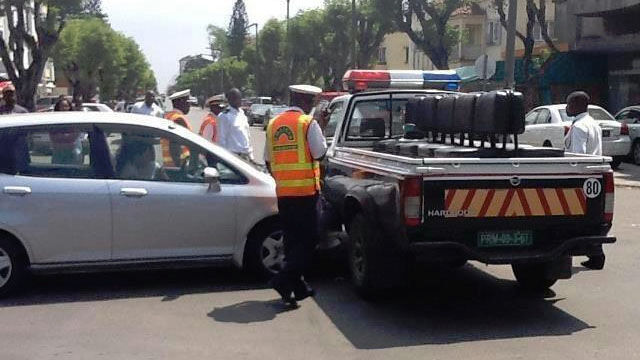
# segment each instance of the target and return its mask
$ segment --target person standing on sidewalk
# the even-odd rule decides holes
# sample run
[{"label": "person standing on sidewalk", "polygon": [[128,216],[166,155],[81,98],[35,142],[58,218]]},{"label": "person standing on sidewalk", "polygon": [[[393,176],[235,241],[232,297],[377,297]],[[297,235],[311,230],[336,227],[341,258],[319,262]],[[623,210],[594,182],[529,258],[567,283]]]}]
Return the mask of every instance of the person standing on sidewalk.
[{"label": "person standing on sidewalk", "polygon": [[280,219],[283,226],[286,263],[282,271],[272,279],[271,285],[279,294],[284,302],[295,307],[297,302],[315,294],[304,279],[304,274],[312,260],[315,247],[319,238],[320,208],[319,200],[320,190],[320,170],[319,161],[324,157],[327,150],[326,141],[318,123],[305,113],[311,112],[314,98],[321,92],[320,88],[307,85],[294,85],[289,87],[291,94],[291,108],[269,121],[266,132],[265,161],[270,172],[276,181],[276,189]]},{"label": "person standing on sidewalk", "polygon": [[[594,119],[588,114],[588,107],[590,100],[590,96],[585,92],[581,91],[577,91],[570,94],[567,98],[566,112],[568,116],[574,117],[573,123],[565,139],[565,144],[567,151],[574,153],[594,155],[602,156],[602,129]],[[597,270],[603,269],[605,262],[605,256],[601,245],[598,250],[598,254],[589,256],[589,260],[581,263],[582,265],[590,269]]]}]

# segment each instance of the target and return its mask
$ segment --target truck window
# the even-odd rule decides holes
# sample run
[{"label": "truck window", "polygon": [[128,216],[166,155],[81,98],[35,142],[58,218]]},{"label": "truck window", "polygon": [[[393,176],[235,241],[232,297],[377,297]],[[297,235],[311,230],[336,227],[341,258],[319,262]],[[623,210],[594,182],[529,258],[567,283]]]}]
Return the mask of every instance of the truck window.
[{"label": "truck window", "polygon": [[406,105],[408,100],[404,99],[400,100],[385,100],[365,100],[356,103],[350,120],[347,132],[347,140],[375,140],[397,136],[402,136],[404,132],[403,126],[405,122]]}]

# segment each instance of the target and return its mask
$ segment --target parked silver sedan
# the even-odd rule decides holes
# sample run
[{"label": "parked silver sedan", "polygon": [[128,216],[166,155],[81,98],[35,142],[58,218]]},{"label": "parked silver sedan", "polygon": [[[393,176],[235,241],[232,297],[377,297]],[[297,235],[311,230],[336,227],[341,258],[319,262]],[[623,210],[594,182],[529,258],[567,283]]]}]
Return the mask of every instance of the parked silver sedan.
[{"label": "parked silver sedan", "polygon": [[[4,116],[0,125],[0,295],[5,295],[19,287],[27,272],[88,271],[126,267],[155,268],[180,266],[234,264],[264,275],[276,272],[283,266],[282,235],[278,223],[274,181],[271,177],[243,160],[183,128],[164,120],[131,114],[90,112],[48,113]],[[31,149],[33,136],[42,138],[44,133],[49,140],[47,151]]]},{"label": "parked silver sedan", "polygon": [[623,127],[626,127],[632,142],[632,145],[630,153],[630,160],[637,165],[640,165],[640,106],[635,105],[625,108],[618,112],[615,117],[621,123]]}]

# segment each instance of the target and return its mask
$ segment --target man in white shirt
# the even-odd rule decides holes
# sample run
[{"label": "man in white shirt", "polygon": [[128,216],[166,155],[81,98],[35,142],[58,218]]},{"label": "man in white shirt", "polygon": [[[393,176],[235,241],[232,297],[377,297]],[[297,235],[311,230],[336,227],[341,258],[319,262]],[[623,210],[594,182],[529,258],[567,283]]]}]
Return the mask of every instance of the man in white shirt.
[{"label": "man in white shirt", "polygon": [[152,116],[162,118],[164,117],[164,112],[159,106],[155,104],[155,93],[152,91],[147,91],[145,95],[145,99],[143,102],[139,102],[134,105],[131,110],[131,113]]},{"label": "man in white shirt", "polygon": [[250,127],[248,120],[244,112],[241,108],[242,100],[242,94],[238,89],[234,88],[228,92],[227,96],[229,107],[218,116],[218,131],[217,136],[219,145],[247,160],[253,160],[253,151],[250,139],[250,135],[249,131]]},{"label": "man in white shirt", "polygon": [[565,144],[568,152],[593,155],[602,155],[602,130],[598,123],[588,114],[588,106],[591,98],[584,92],[574,92],[568,96],[566,111],[568,116],[574,117],[573,123],[565,139]]},{"label": "man in white shirt", "polygon": [[[588,106],[590,101],[590,97],[587,93],[580,91],[571,93],[567,98],[567,105],[566,109],[567,115],[574,118],[573,123],[565,139],[565,144],[568,151],[573,153],[595,155],[602,155],[602,130],[598,124],[588,113]],[[605,256],[600,245],[599,254],[589,256],[589,260],[581,264],[589,269],[600,270],[604,267],[605,261]]]}]

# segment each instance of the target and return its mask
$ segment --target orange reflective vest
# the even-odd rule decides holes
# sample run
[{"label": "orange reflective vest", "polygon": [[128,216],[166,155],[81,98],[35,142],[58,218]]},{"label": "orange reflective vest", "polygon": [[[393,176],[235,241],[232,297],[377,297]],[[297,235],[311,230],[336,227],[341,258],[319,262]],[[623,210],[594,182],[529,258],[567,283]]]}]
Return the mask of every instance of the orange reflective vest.
[{"label": "orange reflective vest", "polygon": [[[171,155],[171,148],[170,143],[168,139],[161,139],[161,143],[163,154],[163,160],[164,166],[173,167],[178,167],[182,166],[182,161],[189,157],[190,153],[188,147],[181,146],[180,163],[176,163]],[[190,130],[191,131],[192,129],[190,125],[183,112],[179,110],[173,110],[165,114],[165,119],[169,120],[173,122]]]},{"label": "orange reflective vest", "polygon": [[201,126],[199,131],[199,135],[203,136],[205,130],[207,126],[212,126],[213,131],[213,135],[212,138],[208,138],[206,139],[212,142],[217,142],[217,119],[215,115],[211,113],[208,113],[204,118]]},{"label": "orange reflective vest", "polygon": [[309,126],[314,119],[297,111],[286,111],[270,121],[267,128],[266,137],[269,154],[271,172],[276,181],[276,191],[278,197],[290,197],[313,196],[320,190],[320,170],[319,163],[312,158],[307,139],[307,134]]}]

